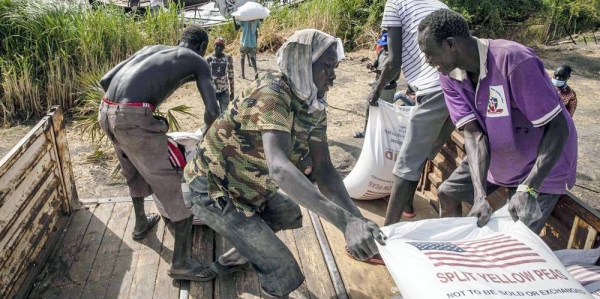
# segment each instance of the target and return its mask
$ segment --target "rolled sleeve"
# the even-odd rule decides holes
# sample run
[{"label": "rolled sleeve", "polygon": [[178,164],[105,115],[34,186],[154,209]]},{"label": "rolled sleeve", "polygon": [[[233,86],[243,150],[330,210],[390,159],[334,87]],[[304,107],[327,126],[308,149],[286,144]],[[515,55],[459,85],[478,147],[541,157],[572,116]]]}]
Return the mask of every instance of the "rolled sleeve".
[{"label": "rolled sleeve", "polygon": [[390,27],[401,27],[403,26],[399,8],[399,4],[393,0],[387,0],[386,3],[382,20],[381,27],[387,28]]},{"label": "rolled sleeve", "polygon": [[452,79],[444,76],[440,76],[440,81],[444,95],[445,101],[448,108],[449,114],[451,118],[457,129],[462,129],[463,126],[469,122],[477,120],[475,114],[473,110],[468,104],[466,99],[457,91],[453,85],[456,84]]},{"label": "rolled sleeve", "polygon": [[516,106],[533,125],[535,127],[542,127],[548,123],[562,111],[561,101],[555,89],[546,73],[540,60],[534,56],[523,61],[512,70],[509,76],[509,82],[512,96]]}]

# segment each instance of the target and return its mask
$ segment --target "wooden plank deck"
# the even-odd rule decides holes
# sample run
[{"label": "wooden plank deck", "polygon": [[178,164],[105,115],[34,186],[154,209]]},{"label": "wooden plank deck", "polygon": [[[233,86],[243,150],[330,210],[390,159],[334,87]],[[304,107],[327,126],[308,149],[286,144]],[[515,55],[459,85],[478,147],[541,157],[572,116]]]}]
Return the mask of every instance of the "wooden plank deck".
[{"label": "wooden plank deck", "polygon": [[[261,298],[258,278],[253,272],[241,273],[218,277],[214,281],[201,283],[173,280],[167,274],[174,242],[172,233],[162,220],[145,239],[139,242],[132,240],[131,235],[135,221],[131,202],[109,202],[90,206],[77,212],[62,237],[62,241],[48,261],[29,298],[191,298],[213,298],[217,299],[240,298]],[[314,228],[307,211],[303,209],[304,216],[302,229],[283,231],[277,234],[288,247],[300,265],[306,280],[296,291],[291,294],[291,298],[313,299],[320,298],[338,298]],[[392,279],[385,267],[354,261],[344,254],[344,241],[342,233],[325,221],[321,221],[327,240],[349,298],[391,298],[399,295]],[[209,264],[219,255],[231,248],[229,242],[205,226],[195,226],[193,236],[194,256],[204,264]],[[380,200],[356,202],[364,215],[381,225],[384,218],[386,203]],[[437,217],[436,213],[424,199],[416,198],[415,203],[418,219]],[[156,211],[152,201],[146,201],[146,211]]]}]

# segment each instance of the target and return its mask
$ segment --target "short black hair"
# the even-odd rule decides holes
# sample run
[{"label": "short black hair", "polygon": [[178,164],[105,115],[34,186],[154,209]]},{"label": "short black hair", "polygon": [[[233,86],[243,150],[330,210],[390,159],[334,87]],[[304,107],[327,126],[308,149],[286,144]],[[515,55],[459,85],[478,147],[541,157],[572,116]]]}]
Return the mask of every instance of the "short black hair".
[{"label": "short black hair", "polygon": [[569,65],[563,65],[559,66],[556,70],[555,73],[560,71],[562,69],[565,74],[569,76],[571,75],[572,69]]},{"label": "short black hair", "polygon": [[205,44],[205,47],[208,43],[208,35],[204,28],[198,25],[193,24],[189,25],[184,29],[180,38],[180,42],[186,42],[190,44],[199,45]]},{"label": "short black hair", "polygon": [[448,9],[441,9],[433,12],[424,18],[419,25],[418,31],[422,32],[429,29],[435,41],[439,43],[449,37],[455,37],[468,38],[470,35],[467,21],[458,13]]}]

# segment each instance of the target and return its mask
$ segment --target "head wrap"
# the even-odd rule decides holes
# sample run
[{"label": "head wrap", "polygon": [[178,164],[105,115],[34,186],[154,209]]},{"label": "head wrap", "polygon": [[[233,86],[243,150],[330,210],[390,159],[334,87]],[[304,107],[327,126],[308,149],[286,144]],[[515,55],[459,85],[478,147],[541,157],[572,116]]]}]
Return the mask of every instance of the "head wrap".
[{"label": "head wrap", "polygon": [[380,39],[377,40],[377,44],[381,46],[383,46],[387,45],[388,33],[383,33],[380,38]]},{"label": "head wrap", "polygon": [[312,69],[313,63],[334,43],[338,42],[334,37],[321,31],[313,29],[306,29],[304,30],[296,31],[276,53],[278,69],[291,81],[291,88],[295,95],[306,102],[309,107],[309,113],[318,110],[323,110],[325,107],[325,99],[317,99],[317,88],[313,82]]},{"label": "head wrap", "polygon": [[215,40],[214,44],[217,45],[215,44],[220,44],[224,46],[225,46],[225,39],[222,37],[217,37]]}]

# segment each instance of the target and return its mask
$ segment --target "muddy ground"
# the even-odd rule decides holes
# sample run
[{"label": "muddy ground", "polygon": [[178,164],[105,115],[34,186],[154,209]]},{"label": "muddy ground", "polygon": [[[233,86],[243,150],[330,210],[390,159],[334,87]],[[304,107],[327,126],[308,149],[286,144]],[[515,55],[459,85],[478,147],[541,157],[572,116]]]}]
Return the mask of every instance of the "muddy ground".
[{"label": "muddy ground", "polygon": [[[571,191],[596,209],[600,209],[600,167],[597,162],[600,152],[598,145],[600,110],[596,102],[600,97],[599,81],[600,77],[600,45],[569,45],[542,47],[535,49],[543,59],[547,70],[550,71],[560,64],[567,63],[573,67],[574,72],[569,83],[578,94],[578,107],[574,117],[579,136],[579,158],[577,174],[577,186]],[[366,63],[374,57],[374,52],[364,50],[347,54],[348,58],[341,62],[336,72],[337,79],[328,96],[328,132],[332,160],[341,173],[345,175],[352,169],[360,153],[363,139],[355,139],[351,137],[354,132],[362,128],[364,121],[364,97],[370,88],[368,83],[373,81],[374,75],[365,68]],[[72,125],[68,125],[68,139],[79,198],[99,198],[119,196],[127,196],[127,188],[122,177],[109,178],[109,174],[117,163],[114,153],[108,144],[102,148],[103,155],[93,155],[94,150],[86,136],[72,129]],[[190,83],[182,87],[160,108],[164,111],[171,106],[186,105],[193,107],[192,112],[199,117],[179,116],[178,119],[184,131],[194,131],[202,125],[203,104],[194,83]],[[27,132],[32,126],[22,125],[0,131],[0,157],[6,154]],[[276,69],[274,54],[259,54],[258,59],[259,72]],[[236,95],[252,81],[238,77],[240,73],[239,56],[234,54],[236,75],[235,82]],[[246,77],[253,77],[253,71],[246,66]],[[406,83],[401,80],[399,88],[405,89]]]}]

